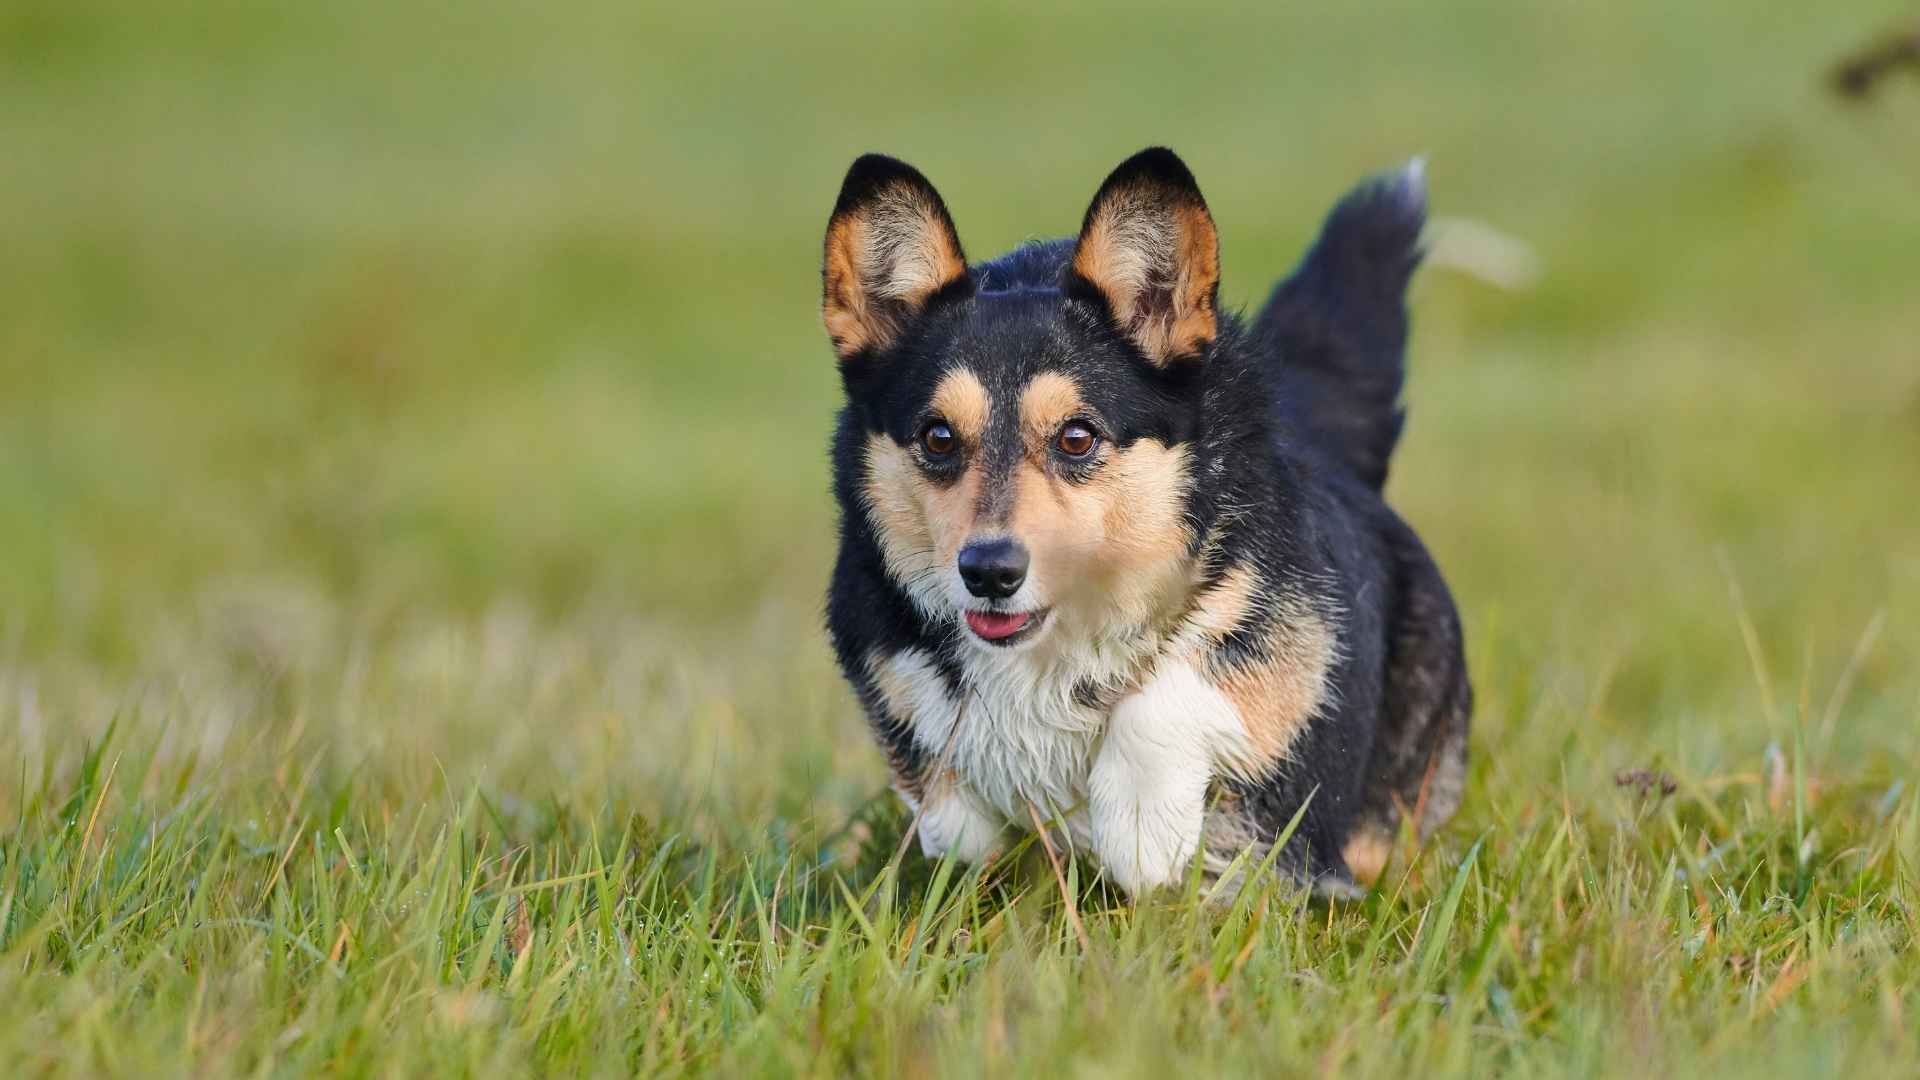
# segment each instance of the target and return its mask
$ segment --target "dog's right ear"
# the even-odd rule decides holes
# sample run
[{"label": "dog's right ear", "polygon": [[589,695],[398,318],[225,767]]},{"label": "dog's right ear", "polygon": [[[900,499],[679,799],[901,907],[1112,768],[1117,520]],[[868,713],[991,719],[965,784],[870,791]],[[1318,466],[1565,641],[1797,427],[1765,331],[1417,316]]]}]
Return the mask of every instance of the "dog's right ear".
[{"label": "dog's right ear", "polygon": [[888,348],[937,293],[966,280],[967,266],[957,233],[940,195],[921,173],[901,160],[870,153],[854,161],[845,179],[824,239],[822,315],[827,332],[842,363]]}]

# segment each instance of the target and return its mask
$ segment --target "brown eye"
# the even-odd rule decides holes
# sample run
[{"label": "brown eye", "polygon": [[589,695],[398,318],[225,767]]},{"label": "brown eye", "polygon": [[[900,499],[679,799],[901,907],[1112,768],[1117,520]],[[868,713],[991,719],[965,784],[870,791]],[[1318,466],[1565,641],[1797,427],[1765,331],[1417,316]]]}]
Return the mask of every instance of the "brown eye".
[{"label": "brown eye", "polygon": [[920,441],[928,454],[937,457],[948,456],[955,448],[955,438],[948,424],[936,422],[927,426],[921,433]]},{"label": "brown eye", "polygon": [[1078,422],[1070,422],[1063,427],[1057,436],[1056,445],[1060,452],[1071,458],[1083,458],[1092,452],[1097,442],[1097,436],[1088,425]]}]

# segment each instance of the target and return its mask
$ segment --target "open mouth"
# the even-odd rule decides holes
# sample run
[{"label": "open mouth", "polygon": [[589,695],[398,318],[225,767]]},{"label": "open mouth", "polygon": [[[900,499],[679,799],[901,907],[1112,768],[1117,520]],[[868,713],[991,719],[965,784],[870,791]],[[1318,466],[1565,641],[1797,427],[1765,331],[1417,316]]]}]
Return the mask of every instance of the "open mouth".
[{"label": "open mouth", "polygon": [[1032,634],[1044,620],[1045,612],[1014,612],[966,611],[965,620],[970,630],[979,638],[991,644],[1001,646],[1010,645]]}]

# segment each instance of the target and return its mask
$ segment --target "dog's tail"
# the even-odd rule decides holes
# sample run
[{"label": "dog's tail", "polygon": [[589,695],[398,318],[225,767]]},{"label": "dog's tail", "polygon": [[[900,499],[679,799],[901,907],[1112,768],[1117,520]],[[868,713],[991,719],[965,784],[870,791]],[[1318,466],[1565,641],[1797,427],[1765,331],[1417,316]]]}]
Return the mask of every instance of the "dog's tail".
[{"label": "dog's tail", "polygon": [[1404,380],[1407,327],[1404,292],[1421,256],[1419,242],[1425,219],[1426,189],[1423,160],[1416,158],[1402,169],[1371,178],[1346,195],[1328,215],[1317,241],[1294,272],[1277,287],[1254,323],[1255,338],[1278,360],[1280,406],[1316,446],[1346,465],[1377,491],[1385,484],[1390,457],[1406,419],[1400,400]]}]

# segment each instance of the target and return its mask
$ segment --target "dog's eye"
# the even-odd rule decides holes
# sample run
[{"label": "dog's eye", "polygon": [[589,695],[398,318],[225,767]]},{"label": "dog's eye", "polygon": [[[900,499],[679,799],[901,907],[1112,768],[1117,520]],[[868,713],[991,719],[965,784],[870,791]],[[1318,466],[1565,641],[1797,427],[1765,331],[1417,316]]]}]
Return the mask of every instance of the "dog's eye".
[{"label": "dog's eye", "polygon": [[936,457],[944,457],[952,453],[955,448],[956,440],[950,427],[942,422],[934,422],[924,428],[920,436],[920,441],[927,454]]},{"label": "dog's eye", "polygon": [[1097,445],[1098,437],[1088,425],[1075,421],[1064,425],[1057,436],[1055,445],[1062,454],[1072,458],[1083,458],[1091,454]]}]

